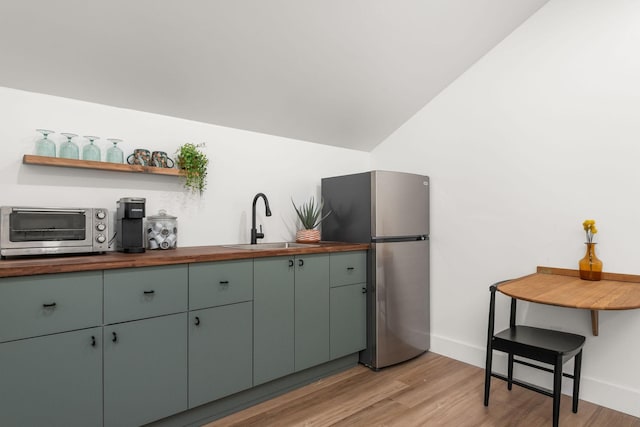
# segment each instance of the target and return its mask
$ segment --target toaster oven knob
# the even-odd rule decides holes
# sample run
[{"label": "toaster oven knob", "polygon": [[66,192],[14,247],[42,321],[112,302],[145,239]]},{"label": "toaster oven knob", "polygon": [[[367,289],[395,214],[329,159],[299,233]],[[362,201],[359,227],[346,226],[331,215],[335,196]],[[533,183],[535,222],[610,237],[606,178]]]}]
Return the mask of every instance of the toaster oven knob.
[{"label": "toaster oven knob", "polygon": [[106,225],[103,223],[99,223],[96,225],[96,229],[99,231],[104,231],[106,229]]},{"label": "toaster oven knob", "polygon": [[97,234],[96,241],[99,243],[103,243],[107,240],[106,239],[105,235],[101,234],[99,234],[98,236]]},{"label": "toaster oven knob", "polygon": [[106,216],[105,212],[101,210],[98,210],[96,213],[96,217],[99,219],[104,219]]}]

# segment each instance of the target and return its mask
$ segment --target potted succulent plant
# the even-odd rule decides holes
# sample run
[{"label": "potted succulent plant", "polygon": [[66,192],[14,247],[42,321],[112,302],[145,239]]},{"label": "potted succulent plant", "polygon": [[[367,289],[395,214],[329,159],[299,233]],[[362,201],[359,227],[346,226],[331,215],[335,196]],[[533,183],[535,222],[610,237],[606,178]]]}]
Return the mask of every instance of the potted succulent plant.
[{"label": "potted succulent plant", "polygon": [[315,228],[331,213],[331,211],[327,212],[324,216],[322,215],[323,201],[321,201],[317,205],[313,196],[309,201],[302,204],[300,207],[296,206],[292,198],[292,203],[303,228],[297,231],[296,236],[296,241],[300,243],[312,243],[320,241],[320,231]]},{"label": "potted succulent plant", "polygon": [[195,192],[202,194],[206,186],[206,182],[208,162],[207,156],[199,148],[204,147],[204,143],[199,144],[185,143],[176,150],[176,164],[186,178],[185,187]]}]

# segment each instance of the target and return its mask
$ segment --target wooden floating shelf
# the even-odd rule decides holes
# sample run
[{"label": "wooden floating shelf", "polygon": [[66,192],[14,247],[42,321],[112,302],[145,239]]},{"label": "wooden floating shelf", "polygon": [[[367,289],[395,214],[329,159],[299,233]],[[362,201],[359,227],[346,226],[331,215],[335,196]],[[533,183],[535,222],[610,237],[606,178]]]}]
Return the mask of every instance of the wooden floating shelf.
[{"label": "wooden floating shelf", "polygon": [[149,166],[122,164],[107,162],[70,159],[44,156],[32,155],[24,155],[23,160],[23,164],[31,164],[48,166],[77,168],[134,173],[138,173],[153,174],[171,176],[180,176],[182,175],[179,169],[153,167]]}]

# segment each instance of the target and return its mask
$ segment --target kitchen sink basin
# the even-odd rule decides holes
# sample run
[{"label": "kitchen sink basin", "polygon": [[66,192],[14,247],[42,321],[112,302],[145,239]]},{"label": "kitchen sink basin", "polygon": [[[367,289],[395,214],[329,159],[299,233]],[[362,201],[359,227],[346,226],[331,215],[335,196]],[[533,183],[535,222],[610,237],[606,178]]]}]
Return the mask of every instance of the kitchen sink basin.
[{"label": "kitchen sink basin", "polygon": [[224,247],[236,249],[249,250],[274,250],[289,249],[298,248],[313,247],[317,247],[320,245],[312,244],[303,244],[291,242],[278,242],[276,243],[270,243],[248,244],[244,244],[224,245]]}]

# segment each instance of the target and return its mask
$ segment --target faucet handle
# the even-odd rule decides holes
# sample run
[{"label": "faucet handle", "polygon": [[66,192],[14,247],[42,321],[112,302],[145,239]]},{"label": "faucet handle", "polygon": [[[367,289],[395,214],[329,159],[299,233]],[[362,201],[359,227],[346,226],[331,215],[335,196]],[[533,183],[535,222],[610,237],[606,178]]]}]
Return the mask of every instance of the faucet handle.
[{"label": "faucet handle", "polygon": [[264,234],[262,230],[262,226],[260,223],[259,227],[260,231],[258,232],[256,232],[256,239],[260,239],[264,238]]}]

